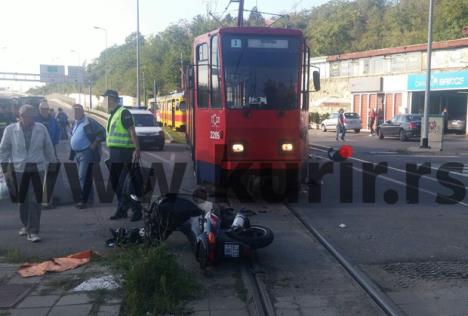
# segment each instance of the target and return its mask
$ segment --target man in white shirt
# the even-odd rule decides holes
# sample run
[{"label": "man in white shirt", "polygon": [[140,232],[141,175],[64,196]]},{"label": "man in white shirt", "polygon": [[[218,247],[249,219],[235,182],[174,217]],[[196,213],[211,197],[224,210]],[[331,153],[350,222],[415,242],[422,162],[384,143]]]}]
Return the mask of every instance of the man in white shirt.
[{"label": "man in white shirt", "polygon": [[4,134],[0,143],[0,162],[6,174],[6,162],[15,168],[13,175],[19,185],[17,193],[19,205],[20,216],[23,226],[19,232],[19,236],[27,236],[27,239],[32,242],[37,242],[41,240],[39,236],[42,194],[42,183],[48,163],[52,162],[56,162],[54,147],[50,138],[46,127],[39,123],[35,123],[35,116],[38,114],[36,108],[30,105],[23,105],[19,111],[19,122],[10,125],[5,129]]}]

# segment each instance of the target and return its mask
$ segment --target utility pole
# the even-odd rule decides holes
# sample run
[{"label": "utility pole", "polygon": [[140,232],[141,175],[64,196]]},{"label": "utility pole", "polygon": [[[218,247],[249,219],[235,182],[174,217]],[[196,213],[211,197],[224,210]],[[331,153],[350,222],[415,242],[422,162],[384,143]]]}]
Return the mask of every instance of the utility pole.
[{"label": "utility pole", "polygon": [[139,34],[140,36],[139,27],[139,0],[137,0],[137,29],[136,48],[136,60],[137,72],[136,76],[137,102],[137,107],[141,106],[140,87],[140,62],[139,57],[140,59],[139,42]]},{"label": "utility pole", "polygon": [[89,108],[92,109],[92,82],[93,81],[89,80]]},{"label": "utility pole", "polygon": [[428,33],[427,56],[427,61],[426,84],[425,91],[424,108],[424,112],[422,126],[422,130],[420,146],[422,148],[429,148],[428,143],[428,108],[430,104],[430,95],[431,73],[431,65],[432,43],[432,27],[433,5],[433,0],[429,0],[429,8],[428,29]]},{"label": "utility pole", "polygon": [[146,86],[145,73],[143,70],[142,74],[143,88],[144,92],[143,90],[144,96],[144,107],[147,108],[147,95]]},{"label": "utility pole", "polygon": [[[78,103],[81,104],[82,85],[82,78],[78,77],[77,83],[78,85],[79,94],[78,95]],[[81,67],[81,63],[80,52],[72,49],[70,52],[75,53],[76,53],[78,57],[77,64],[78,67]],[[80,71],[79,69],[78,71]],[[76,85],[75,86],[76,88]]]},{"label": "utility pole", "polygon": [[238,21],[238,27],[242,27],[243,25],[243,20],[244,4],[244,0],[239,0],[239,4]]},{"label": "utility pole", "polygon": [[103,56],[104,54],[105,63],[104,61],[105,74],[105,78],[106,90],[109,89],[108,74],[108,33],[107,29],[102,27],[96,26],[94,26],[94,29],[96,29],[104,31],[105,35],[105,50]]},{"label": "utility pole", "polygon": [[184,84],[183,67],[183,54],[181,50],[180,55],[180,89],[182,92],[185,87],[184,88]]},{"label": "utility pole", "polygon": [[154,103],[152,107],[153,113],[156,114],[156,103],[157,105],[156,100],[157,96],[156,95],[156,80],[153,80],[153,95]]}]

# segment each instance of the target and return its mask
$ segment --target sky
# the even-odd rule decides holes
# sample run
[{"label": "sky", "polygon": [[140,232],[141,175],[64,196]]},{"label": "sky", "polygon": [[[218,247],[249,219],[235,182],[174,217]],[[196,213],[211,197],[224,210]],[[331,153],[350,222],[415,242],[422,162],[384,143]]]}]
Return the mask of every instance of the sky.
[{"label": "sky", "polygon": [[[73,65],[92,62],[106,46],[105,31],[93,28],[96,26],[107,29],[109,47],[115,44],[121,44],[128,35],[136,31],[136,0],[0,0],[0,72],[39,73],[40,64]],[[166,27],[183,19],[191,20],[197,14],[207,15],[207,11],[222,14],[230,0],[140,0],[140,32],[145,36],[163,31]],[[281,13],[306,9],[325,3],[328,0],[245,0],[245,10],[257,6],[260,11],[275,13]],[[0,81],[0,87],[8,87],[15,90],[25,90],[37,84]],[[226,12],[236,15],[238,4],[233,2]]]}]

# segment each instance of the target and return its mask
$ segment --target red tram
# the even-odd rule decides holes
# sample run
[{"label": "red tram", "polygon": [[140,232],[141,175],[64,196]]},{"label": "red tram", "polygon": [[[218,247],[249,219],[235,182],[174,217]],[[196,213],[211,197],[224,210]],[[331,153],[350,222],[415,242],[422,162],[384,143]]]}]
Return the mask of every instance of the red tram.
[{"label": "red tram", "polygon": [[[289,29],[246,27],[232,27],[219,29],[195,38],[193,50],[193,67],[189,67],[185,77],[187,112],[187,138],[192,151],[197,182],[220,183],[224,174],[231,174],[236,170],[247,170],[247,181],[258,179],[259,175],[276,177],[281,184],[287,169],[298,177],[308,155],[309,65],[309,51],[301,31]],[[315,89],[319,90],[319,73],[314,71],[313,76]]]}]

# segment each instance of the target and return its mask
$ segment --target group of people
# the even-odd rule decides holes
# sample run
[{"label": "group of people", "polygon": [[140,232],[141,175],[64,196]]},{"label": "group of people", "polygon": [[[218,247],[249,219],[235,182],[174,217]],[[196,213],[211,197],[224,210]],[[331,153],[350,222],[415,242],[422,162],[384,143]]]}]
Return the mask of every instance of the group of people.
[{"label": "group of people", "polygon": [[[93,119],[85,115],[82,105],[74,104],[75,121],[71,129],[71,136],[70,140],[71,152],[70,159],[74,159],[77,163],[81,190],[81,199],[77,206],[79,208],[86,208],[93,200],[92,180],[94,166],[99,164],[101,157],[101,142],[105,140],[109,151],[108,165],[110,168],[110,179],[112,186],[115,190],[118,198],[118,204],[116,212],[109,218],[112,220],[126,218],[129,208],[134,212],[130,221],[139,221],[142,217],[142,207],[138,200],[141,195],[140,185],[131,182],[136,179],[139,166],[140,148],[135,129],[135,125],[132,114],[126,109],[119,105],[119,94],[113,90],[107,90],[104,95],[107,99],[108,108],[110,115],[105,129]],[[130,193],[126,191],[129,186],[135,189],[135,197],[130,199]]]},{"label": "group of people", "polygon": [[381,108],[377,111],[373,108],[371,108],[368,115],[368,128],[370,132],[369,136],[374,136],[376,135],[376,131],[380,125],[381,124],[383,123],[384,119],[384,113],[382,108]]},{"label": "group of people", "polygon": [[[383,123],[384,117],[384,113],[381,107],[377,112],[374,108],[371,108],[368,115],[368,128],[370,132],[369,136],[376,136],[376,130],[379,126],[379,125]],[[345,122],[346,124],[346,118],[345,113],[343,107],[338,112],[337,124],[336,129],[336,141],[340,140],[345,141],[346,129]]]},{"label": "group of people", "polygon": [[[0,161],[3,173],[12,180],[10,183],[19,184],[12,194],[18,198],[20,218],[22,226],[18,234],[25,237],[32,242],[37,242],[41,240],[39,236],[43,197],[47,186],[45,179],[48,166],[59,161],[55,147],[59,142],[60,138],[64,139],[68,138],[68,129],[69,124],[67,115],[59,108],[55,118],[51,113],[48,103],[44,101],[37,108],[31,105],[23,105],[19,108],[17,120],[4,126],[0,144]],[[81,209],[87,207],[94,199],[92,182],[94,166],[98,165],[101,159],[101,142],[106,141],[109,151],[110,173],[111,183],[118,198],[118,204],[116,212],[110,219],[126,218],[129,208],[133,210],[132,221],[142,220],[142,207],[138,199],[141,195],[139,186],[133,183],[136,178],[134,165],[139,165],[140,153],[140,148],[135,129],[135,125],[131,113],[119,104],[119,97],[117,91],[109,90],[102,96],[106,97],[110,115],[106,129],[90,117],[86,116],[82,105],[78,104],[73,105],[74,119],[70,129],[70,159],[77,163],[80,186],[80,200],[76,206]],[[130,194],[124,191],[125,185],[129,180],[134,190],[135,198],[130,198]],[[50,201],[50,196],[44,200]]]}]

